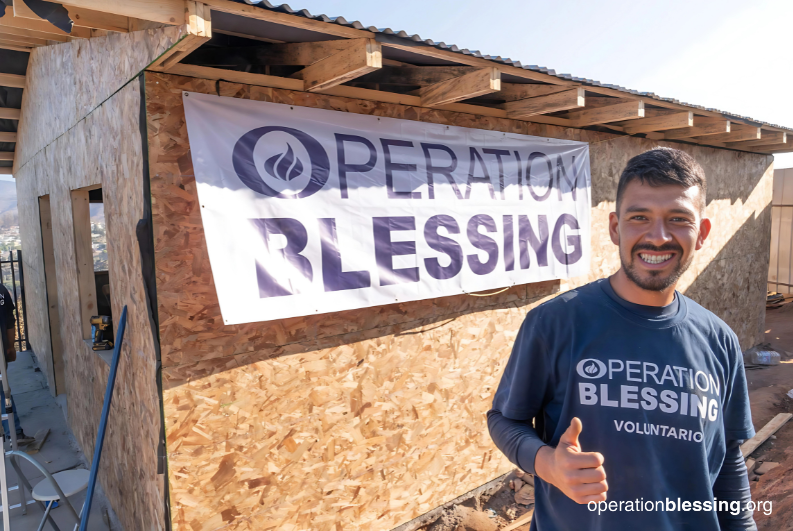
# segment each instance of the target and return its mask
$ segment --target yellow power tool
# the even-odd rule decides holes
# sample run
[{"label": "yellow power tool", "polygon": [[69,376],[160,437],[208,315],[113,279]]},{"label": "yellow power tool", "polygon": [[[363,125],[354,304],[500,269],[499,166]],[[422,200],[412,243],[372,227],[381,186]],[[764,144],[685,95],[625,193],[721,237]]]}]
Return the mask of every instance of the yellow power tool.
[{"label": "yellow power tool", "polygon": [[107,350],[113,349],[113,342],[108,337],[111,324],[111,320],[109,316],[92,316],[90,321],[92,329],[92,335],[93,341],[92,348],[94,351]]}]

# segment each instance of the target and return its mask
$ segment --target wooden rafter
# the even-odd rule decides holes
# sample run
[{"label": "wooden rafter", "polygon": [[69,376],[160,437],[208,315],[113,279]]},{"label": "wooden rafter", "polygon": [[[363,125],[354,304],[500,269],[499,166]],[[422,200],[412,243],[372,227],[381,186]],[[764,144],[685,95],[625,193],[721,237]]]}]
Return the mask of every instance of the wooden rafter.
[{"label": "wooden rafter", "polygon": [[4,107],[0,107],[0,119],[18,120],[20,119],[21,111],[20,109],[10,108]]},{"label": "wooden rafter", "polygon": [[[74,26],[120,32],[128,33],[129,25],[129,17],[79,7],[69,6],[64,6],[73,22]],[[14,0],[13,8],[14,12],[14,17],[36,20],[42,20],[36,13],[31,10],[24,0]]]},{"label": "wooden rafter", "polygon": [[0,38],[0,49],[16,51],[25,52],[30,52],[34,48],[30,47],[17,45],[10,42],[4,41]]},{"label": "wooden rafter", "polygon": [[4,142],[13,143],[17,142],[17,133],[15,132],[0,132],[0,142]]},{"label": "wooden rafter", "polygon": [[21,46],[38,47],[47,45],[48,41],[45,39],[30,37],[6,34],[1,34],[0,37],[4,42],[12,43]]},{"label": "wooden rafter", "polygon": [[624,125],[624,131],[628,134],[649,133],[647,132],[663,131],[669,129],[692,127],[694,123],[693,112],[683,112],[663,115],[634,120],[629,123]]},{"label": "wooden rafter", "polygon": [[762,137],[759,139],[740,142],[729,142],[728,147],[739,149],[750,148],[753,146],[769,146],[783,144],[787,144],[787,135],[785,132],[762,130]]},{"label": "wooden rafter", "polygon": [[419,90],[422,106],[431,107],[452,103],[490,93],[500,91],[500,72],[498,68],[490,67],[475,71],[460,77],[425,87]]},{"label": "wooden rafter", "polygon": [[355,81],[363,83],[375,83],[396,85],[425,86],[442,82],[462,76],[477,69],[467,66],[403,66],[387,67],[384,61],[384,68],[365,75]]},{"label": "wooden rafter", "polygon": [[26,78],[22,75],[0,73],[0,86],[18,88],[25,88]]},{"label": "wooden rafter", "polygon": [[186,33],[184,37],[150,65],[149,69],[157,71],[164,71],[176,64],[212,37],[211,23],[211,10],[201,2],[186,0],[183,14],[186,26]]},{"label": "wooden rafter", "polygon": [[729,120],[716,120],[706,123],[701,121],[703,117],[694,116],[694,126],[668,130],[664,134],[665,139],[669,140],[684,139],[693,137],[706,136],[727,133],[731,132],[731,125]]},{"label": "wooden rafter", "polygon": [[181,24],[184,18],[185,2],[181,0],[59,0],[65,6],[90,10],[168,24]]},{"label": "wooden rafter", "polygon": [[644,107],[644,103],[641,99],[618,104],[572,112],[566,117],[570,120],[573,127],[581,127],[598,124],[643,118],[645,117]]},{"label": "wooden rafter", "polygon": [[14,152],[0,152],[0,161],[13,161],[14,159]]},{"label": "wooden rafter", "polygon": [[732,123],[731,128],[731,132],[707,136],[702,138],[702,141],[706,143],[716,143],[737,142],[761,139],[761,128],[757,127],[740,125]]},{"label": "wooden rafter", "polygon": [[72,40],[72,37],[66,35],[62,35],[20,28],[0,26],[0,38],[5,38],[4,35],[9,37],[14,36],[35,38],[42,39],[46,41],[68,42]]},{"label": "wooden rafter", "polygon": [[0,167],[0,175],[12,175],[12,167]]},{"label": "wooden rafter", "polygon": [[166,70],[167,73],[172,74],[211,80],[223,80],[228,82],[271,87],[292,90],[303,91],[304,85],[302,80],[281,77],[228,70],[178,63]]},{"label": "wooden rafter", "polygon": [[37,20],[12,16],[13,14],[10,9],[6,9],[6,15],[0,18],[0,28],[13,28],[29,30],[60,36],[65,36],[73,38],[91,38],[90,29],[79,27],[73,27],[71,33],[67,33],[61,30],[47,21],[39,19]]},{"label": "wooden rafter", "polygon": [[548,95],[542,96],[504,103],[504,107],[507,112],[507,118],[518,118],[569,110],[581,108],[585,107],[585,90],[579,87]]},{"label": "wooden rafter", "polygon": [[305,90],[313,92],[321,91],[341,84],[378,69],[382,67],[382,53],[380,45],[373,39],[352,39],[345,41],[347,47],[310,65],[296,73],[291,77],[303,79]]},{"label": "wooden rafter", "polygon": [[744,147],[734,146],[730,146],[731,148],[754,152],[773,153],[779,153],[793,151],[793,143],[787,142],[783,144],[759,145]]}]

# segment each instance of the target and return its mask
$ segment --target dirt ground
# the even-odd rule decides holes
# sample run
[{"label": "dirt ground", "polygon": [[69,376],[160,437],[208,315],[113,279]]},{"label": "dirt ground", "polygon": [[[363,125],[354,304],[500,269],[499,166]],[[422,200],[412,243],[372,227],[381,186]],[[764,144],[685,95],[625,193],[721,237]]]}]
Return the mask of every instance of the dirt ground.
[{"label": "dirt ground", "polygon": [[[789,303],[778,309],[766,311],[765,341],[781,355],[781,363],[775,366],[747,371],[753,423],[756,430],[760,429],[778,413],[793,413],[793,400],[787,394],[793,387],[793,303]],[[758,461],[775,461],[781,465],[761,477],[751,475],[752,497],[755,502],[772,502],[770,514],[766,516],[765,511],[754,512],[759,531],[793,531],[793,420],[786,424],[770,439],[750,455]]]}]

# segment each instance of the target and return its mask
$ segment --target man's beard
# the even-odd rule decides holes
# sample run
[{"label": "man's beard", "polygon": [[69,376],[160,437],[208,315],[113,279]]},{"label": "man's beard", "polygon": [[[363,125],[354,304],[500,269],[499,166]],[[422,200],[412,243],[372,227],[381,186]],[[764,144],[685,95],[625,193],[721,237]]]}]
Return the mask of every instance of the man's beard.
[{"label": "man's beard", "polygon": [[[659,247],[648,244],[637,244],[632,250],[630,255],[631,261],[627,263],[621,252],[620,257],[622,267],[629,279],[641,288],[650,291],[662,291],[674,285],[690,266],[693,260],[693,254],[684,262],[682,261],[684,253],[681,247],[675,244],[665,244]],[[672,272],[665,277],[661,276],[662,272],[653,270],[648,271],[649,277],[641,277],[634,264],[634,260],[642,260],[637,254],[642,250],[658,252],[674,251],[677,252],[677,263]]]}]

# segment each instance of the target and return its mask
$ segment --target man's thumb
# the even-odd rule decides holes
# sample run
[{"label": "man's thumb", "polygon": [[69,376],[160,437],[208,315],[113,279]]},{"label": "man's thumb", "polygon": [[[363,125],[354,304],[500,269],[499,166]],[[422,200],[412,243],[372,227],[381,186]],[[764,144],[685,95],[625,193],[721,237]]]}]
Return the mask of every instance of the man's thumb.
[{"label": "man's thumb", "polygon": [[574,417],[566,431],[562,435],[559,442],[567,445],[576,447],[580,450],[580,445],[578,441],[579,436],[582,431],[582,423],[580,419],[576,417]]}]

